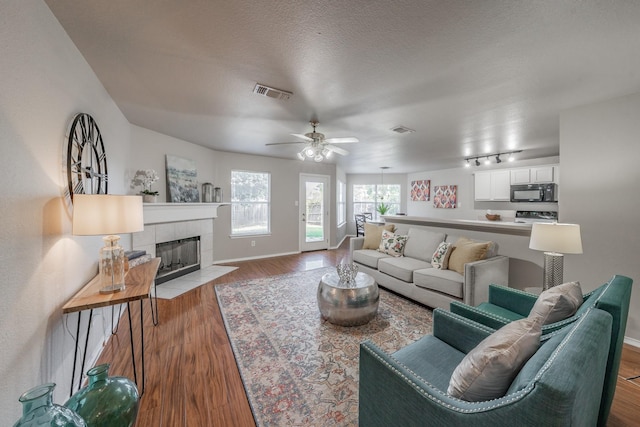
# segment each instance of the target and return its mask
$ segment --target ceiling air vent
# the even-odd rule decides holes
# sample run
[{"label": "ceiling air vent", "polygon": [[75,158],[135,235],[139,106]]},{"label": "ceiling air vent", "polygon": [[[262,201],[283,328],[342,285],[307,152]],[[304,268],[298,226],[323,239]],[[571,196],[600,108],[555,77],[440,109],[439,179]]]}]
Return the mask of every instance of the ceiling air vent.
[{"label": "ceiling air vent", "polygon": [[400,125],[392,128],[390,129],[394,132],[401,134],[408,133],[412,133],[416,131],[414,130],[402,125]]},{"label": "ceiling air vent", "polygon": [[253,92],[260,95],[276,99],[285,100],[289,100],[293,93],[286,91],[274,88],[261,84],[257,83],[254,88]]}]

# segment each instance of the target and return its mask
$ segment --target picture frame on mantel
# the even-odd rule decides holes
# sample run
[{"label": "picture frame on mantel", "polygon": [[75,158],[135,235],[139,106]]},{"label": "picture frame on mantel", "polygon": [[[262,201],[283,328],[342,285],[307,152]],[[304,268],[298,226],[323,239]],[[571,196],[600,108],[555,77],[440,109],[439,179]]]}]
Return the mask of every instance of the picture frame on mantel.
[{"label": "picture frame on mantel", "polygon": [[176,203],[195,203],[200,202],[198,186],[196,164],[194,160],[166,154],[167,195],[168,193],[169,202]]}]

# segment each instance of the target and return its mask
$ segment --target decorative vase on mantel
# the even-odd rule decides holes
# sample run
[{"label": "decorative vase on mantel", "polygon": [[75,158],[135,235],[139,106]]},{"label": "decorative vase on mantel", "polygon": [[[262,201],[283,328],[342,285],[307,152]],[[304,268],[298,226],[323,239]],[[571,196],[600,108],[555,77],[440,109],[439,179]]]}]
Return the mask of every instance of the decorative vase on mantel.
[{"label": "decorative vase on mantel", "polygon": [[158,196],[154,194],[142,194],[143,196],[143,202],[146,203],[156,203],[157,201]]},{"label": "decorative vase on mantel", "polygon": [[42,427],[46,426],[67,427],[88,427],[82,417],[69,408],[59,405],[53,403],[52,397],[53,391],[56,385],[53,383],[48,383],[30,389],[20,396],[19,400],[23,406],[23,415],[14,425],[14,427]]},{"label": "decorative vase on mantel", "polygon": [[88,385],[77,392],[65,403],[66,407],[74,411],[84,419],[89,427],[132,427],[135,423],[137,416],[139,404],[139,396],[136,384],[127,378],[115,376],[108,377],[109,364],[102,364],[87,370]]}]

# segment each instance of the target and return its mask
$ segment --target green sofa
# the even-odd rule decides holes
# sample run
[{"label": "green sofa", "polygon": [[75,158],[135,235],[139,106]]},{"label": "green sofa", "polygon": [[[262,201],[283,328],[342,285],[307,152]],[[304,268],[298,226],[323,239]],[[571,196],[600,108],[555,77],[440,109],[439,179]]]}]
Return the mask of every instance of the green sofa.
[{"label": "green sofa", "polygon": [[[609,312],[613,318],[613,325],[606,372],[599,417],[598,426],[605,426],[611,407],[617,383],[617,378],[624,339],[624,334],[628,315],[633,279],[620,275],[615,275],[606,283],[583,296],[583,303],[574,316],[558,322],[543,326],[542,333],[546,334],[562,328],[574,322],[585,314],[592,306]],[[538,296],[507,287],[495,285],[489,285],[489,301],[474,307],[459,303],[453,302],[450,307],[452,312],[490,327],[494,329],[498,329],[508,323],[528,316]]]},{"label": "green sofa", "polygon": [[595,308],[590,308],[572,324],[542,337],[540,347],[522,368],[503,397],[483,402],[468,402],[449,396],[446,392],[451,374],[466,354],[491,333],[493,329],[440,309],[434,311],[433,333],[391,355],[387,354],[368,340],[360,345],[359,425],[363,427],[414,426],[559,426],[594,426],[597,422],[612,329],[612,317],[608,312]]}]

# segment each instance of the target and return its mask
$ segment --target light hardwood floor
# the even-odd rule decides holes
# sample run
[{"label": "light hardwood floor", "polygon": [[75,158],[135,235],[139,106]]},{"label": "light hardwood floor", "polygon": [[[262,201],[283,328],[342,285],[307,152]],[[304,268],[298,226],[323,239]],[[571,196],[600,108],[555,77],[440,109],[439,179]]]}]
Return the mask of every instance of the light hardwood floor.
[{"label": "light hardwood floor", "polygon": [[[162,427],[255,426],[252,415],[223,323],[214,292],[214,285],[336,265],[347,254],[348,244],[347,240],[339,249],[235,263],[238,269],[172,300],[159,300],[160,323],[153,327],[148,301],[144,302],[144,317],[146,376],[146,389],[141,401],[136,427]],[[625,382],[624,378],[640,375],[640,349],[625,345],[615,397],[608,426],[640,426],[640,379]],[[111,337],[97,363],[111,363],[110,375],[122,375],[133,378],[131,363],[128,319],[124,315],[117,334]],[[139,348],[139,333],[137,321],[133,321],[136,344]],[[134,304],[133,319],[139,319],[139,304]],[[140,355],[138,347],[136,356],[139,363]]]}]

